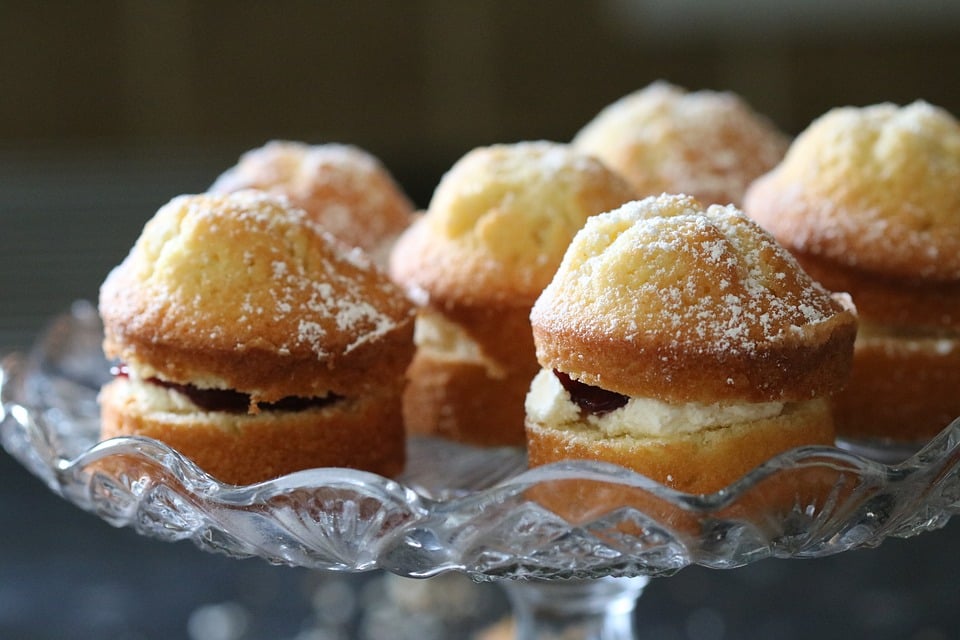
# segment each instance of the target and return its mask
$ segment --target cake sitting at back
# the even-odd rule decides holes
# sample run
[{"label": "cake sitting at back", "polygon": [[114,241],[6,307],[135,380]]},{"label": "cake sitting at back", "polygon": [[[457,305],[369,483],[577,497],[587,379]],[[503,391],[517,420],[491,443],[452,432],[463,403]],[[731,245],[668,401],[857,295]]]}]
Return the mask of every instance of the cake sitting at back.
[{"label": "cake sitting at back", "polygon": [[920,100],[906,106],[887,104],[833,109],[814,121],[796,138],[783,162],[749,187],[744,211],[775,236],[815,278],[830,289],[850,292],[861,319],[850,385],[833,400],[838,434],[848,439],[885,440],[919,446],[960,416],[960,124],[949,112]]},{"label": "cake sitting at back", "polygon": [[244,153],[236,164],[219,175],[207,191],[222,194],[248,189],[256,189],[287,197],[293,205],[306,211],[310,218],[348,246],[361,248],[370,254],[379,265],[384,266],[395,238],[413,221],[414,206],[383,163],[371,153],[356,146],[336,143],[310,144],[294,141],[275,140]]},{"label": "cake sitting at back", "polygon": [[524,440],[524,397],[537,367],[529,319],[530,308],[557,268],[569,242],[589,217],[633,199],[633,190],[624,179],[597,160],[560,143],[533,141],[476,148],[457,161],[441,179],[425,213],[400,237],[391,256],[390,273],[419,305],[415,336],[418,349],[409,373],[410,383],[405,394],[404,413],[410,433],[434,435],[479,445],[522,445]]},{"label": "cake sitting at back", "polygon": [[595,156],[628,179],[641,197],[670,193],[692,195],[705,204],[733,204],[741,207],[744,193],[752,181],[781,161],[790,139],[768,119],[751,108],[744,99],[734,93],[704,90],[690,91],[660,80],[619,99],[605,107],[577,133],[572,142],[575,149]]}]

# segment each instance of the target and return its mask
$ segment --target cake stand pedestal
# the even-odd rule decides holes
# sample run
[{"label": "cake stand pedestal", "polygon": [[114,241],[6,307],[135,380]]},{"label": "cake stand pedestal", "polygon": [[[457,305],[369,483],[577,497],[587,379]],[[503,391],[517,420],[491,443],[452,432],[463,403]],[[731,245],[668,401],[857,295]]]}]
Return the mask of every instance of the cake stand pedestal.
[{"label": "cake stand pedestal", "polygon": [[634,613],[637,601],[648,581],[645,576],[627,578],[606,577],[587,580],[551,581],[511,581],[502,583],[512,605],[516,626],[516,639],[522,640],[632,640],[636,635]]}]

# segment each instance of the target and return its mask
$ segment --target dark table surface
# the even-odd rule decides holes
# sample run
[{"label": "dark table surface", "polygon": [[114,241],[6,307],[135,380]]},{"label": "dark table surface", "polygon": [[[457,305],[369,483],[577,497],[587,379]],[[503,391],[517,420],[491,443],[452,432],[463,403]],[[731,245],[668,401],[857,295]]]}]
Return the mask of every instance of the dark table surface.
[{"label": "dark table surface", "polygon": [[[115,528],[56,497],[5,453],[0,456],[0,638],[202,639],[206,640],[467,638],[507,613],[503,594],[496,584],[475,584],[457,576],[415,582],[382,574],[333,575],[204,553],[188,543],[163,543]],[[960,637],[960,522],[938,531],[820,560],[765,560],[737,570],[685,569],[672,577],[653,580],[638,603],[639,637],[663,640],[849,638],[944,640]],[[48,317],[65,309],[74,298],[93,298],[106,271],[123,257],[147,218],[174,194],[201,191],[234,156],[233,152],[171,155],[151,151],[102,154],[33,151],[0,155],[0,352],[25,348]]]}]

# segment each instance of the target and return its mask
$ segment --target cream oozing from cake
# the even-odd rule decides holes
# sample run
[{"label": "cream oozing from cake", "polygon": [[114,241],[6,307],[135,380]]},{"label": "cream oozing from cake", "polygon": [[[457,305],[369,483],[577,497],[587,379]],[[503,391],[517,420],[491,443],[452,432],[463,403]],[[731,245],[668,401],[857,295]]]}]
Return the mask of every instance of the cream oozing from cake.
[{"label": "cream oozing from cake", "polygon": [[650,398],[630,397],[624,406],[601,414],[586,413],[577,405],[552,371],[543,368],[534,379],[525,404],[528,419],[541,424],[555,426],[584,423],[597,429],[607,436],[657,437],[698,431],[778,416],[782,413],[785,403],[777,402],[701,403],[697,402],[669,403]]},{"label": "cream oozing from cake", "polygon": [[130,378],[128,381],[126,398],[144,407],[148,407],[150,411],[157,411],[170,414],[177,414],[187,416],[192,416],[201,411],[200,407],[191,401],[189,397],[173,389],[139,379]]},{"label": "cream oozing from cake", "polygon": [[480,345],[467,334],[460,326],[448,319],[441,313],[427,309],[421,309],[416,319],[414,333],[414,342],[417,348],[429,353],[434,358],[478,365],[484,367],[488,375],[495,378],[505,376],[505,371],[495,361],[485,355]]},{"label": "cream oozing from cake", "polygon": [[856,349],[873,348],[879,347],[891,352],[898,352],[903,354],[914,353],[924,353],[931,356],[949,356],[960,350],[960,335],[955,331],[942,329],[934,330],[926,330],[922,328],[889,327],[881,324],[868,322],[860,322],[856,343]]},{"label": "cream oozing from cake", "polygon": [[214,378],[206,378],[187,383],[179,383],[164,379],[153,368],[122,364],[112,368],[116,378],[126,382],[123,388],[127,401],[140,406],[142,410],[187,416],[200,412],[209,412],[256,415],[263,410],[298,411],[330,405],[343,398],[330,392],[307,398],[292,396],[282,398],[276,402],[260,405],[252,400],[251,394],[231,389],[221,380]]}]

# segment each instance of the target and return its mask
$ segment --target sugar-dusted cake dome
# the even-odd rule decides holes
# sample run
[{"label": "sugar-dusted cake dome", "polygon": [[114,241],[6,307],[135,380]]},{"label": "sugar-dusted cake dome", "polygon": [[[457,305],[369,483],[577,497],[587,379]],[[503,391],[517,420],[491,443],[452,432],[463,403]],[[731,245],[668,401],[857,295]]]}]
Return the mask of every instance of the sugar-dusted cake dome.
[{"label": "sugar-dusted cake dome", "polygon": [[193,195],[174,198],[149,221],[127,258],[111,272],[101,288],[100,308],[105,327],[105,353],[168,381],[197,383],[247,392],[257,401],[267,402],[291,395],[308,397],[350,390],[362,380],[366,385],[379,369],[366,370],[373,351],[389,354],[393,348],[411,355],[412,310],[403,293],[358,250],[348,250],[308,220],[307,214],[281,198],[251,190],[225,195]]},{"label": "sugar-dusted cake dome", "polygon": [[482,304],[486,302],[530,305],[550,279],[569,242],[588,217],[617,206],[633,198],[634,192],[624,179],[596,160],[560,143],[537,141],[479,147],[466,154],[443,176],[423,217],[402,237],[392,257],[391,272],[398,281],[425,290],[433,299]]},{"label": "sugar-dusted cake dome", "polygon": [[294,205],[307,211],[311,218],[349,246],[361,247],[383,264],[397,235],[413,221],[414,206],[382,162],[368,151],[352,145],[332,143],[310,145],[302,142],[275,140],[243,154],[237,164],[220,175],[208,190],[213,193],[226,193],[247,189],[257,189],[288,197]]},{"label": "sugar-dusted cake dome", "polygon": [[745,206],[747,213],[794,251],[829,260],[843,266],[900,278],[921,278],[946,281],[960,278],[960,123],[947,111],[921,101],[902,107],[887,103],[860,108],[846,107],[831,110],[813,122],[795,141],[781,164],[751,187]]},{"label": "sugar-dusted cake dome", "polygon": [[579,150],[596,156],[629,179],[641,196],[657,195],[663,192],[694,195],[703,202],[741,205],[744,192],[752,181],[775,166],[784,156],[789,140],[770,120],[753,110],[741,97],[729,92],[689,91],[659,80],[643,89],[627,95],[605,107],[576,134],[572,144]]},{"label": "sugar-dusted cake dome", "polygon": [[581,382],[631,396],[645,396],[667,401],[772,400],[802,400],[833,390],[848,372],[851,347],[856,329],[855,315],[801,270],[793,258],[768,234],[734,207],[715,205],[705,208],[693,197],[664,195],[633,202],[590,219],[571,244],[555,276],[533,307],[531,318],[540,365],[567,373]]}]

